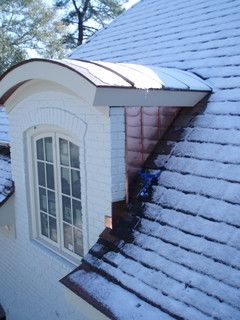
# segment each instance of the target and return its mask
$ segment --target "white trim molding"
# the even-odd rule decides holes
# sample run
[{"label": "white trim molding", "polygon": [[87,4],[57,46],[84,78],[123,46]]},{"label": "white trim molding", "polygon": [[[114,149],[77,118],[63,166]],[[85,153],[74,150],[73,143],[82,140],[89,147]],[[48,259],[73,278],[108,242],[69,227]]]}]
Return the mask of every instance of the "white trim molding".
[{"label": "white trim molding", "polygon": [[[67,250],[64,245],[64,239],[63,224],[64,224],[62,211],[62,186],[60,168],[60,153],[59,143],[60,139],[64,139],[70,143],[75,145],[79,148],[81,141],[75,137],[70,136],[65,130],[52,126],[41,125],[30,129],[26,131],[27,143],[27,156],[28,172],[29,194],[31,221],[31,225],[30,227],[32,238],[38,241],[47,247],[74,263],[79,263],[83,254],[88,250],[88,236],[86,204],[85,198],[81,196],[79,200],[81,202],[82,210],[82,226],[81,230],[84,244],[84,249],[81,255],[73,253],[71,249]],[[49,210],[45,210],[48,214],[45,214],[48,218],[56,221],[56,238],[51,240],[50,235],[46,236],[41,232],[40,211],[40,206],[38,190],[39,187],[55,194],[55,216],[49,214]],[[47,138],[51,138],[52,144],[52,151],[53,158],[51,164],[49,164],[45,156],[43,160],[39,160],[37,156],[36,142]],[[80,172],[81,186],[81,195],[87,193],[82,190],[85,185],[85,156],[82,154],[84,149],[81,148],[81,153],[79,150],[79,161],[80,165],[79,169],[75,169]],[[46,185],[47,178],[46,167],[47,164],[53,167],[54,183],[54,190],[50,187]],[[45,166],[45,187],[40,186],[38,171],[36,166],[39,162]],[[72,221],[72,233],[74,229],[79,230],[79,227],[74,227]],[[72,204],[72,192],[69,197]],[[71,210],[70,214],[72,215],[73,211]],[[74,241],[72,235],[72,242]]]}]

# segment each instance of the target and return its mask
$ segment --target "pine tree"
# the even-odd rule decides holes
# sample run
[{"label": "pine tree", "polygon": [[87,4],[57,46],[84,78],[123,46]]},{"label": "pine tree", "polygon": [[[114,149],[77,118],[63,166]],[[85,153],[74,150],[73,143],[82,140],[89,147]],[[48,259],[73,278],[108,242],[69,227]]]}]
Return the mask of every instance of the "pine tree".
[{"label": "pine tree", "polygon": [[67,48],[74,48],[82,44],[84,40],[85,40],[95,33],[99,28],[104,27],[113,19],[124,11],[123,4],[127,2],[127,0],[56,0],[54,5],[58,8],[64,9],[64,13],[62,21],[68,26],[70,26],[72,31],[67,34],[64,40]]},{"label": "pine tree", "polygon": [[0,3],[0,74],[10,66],[28,57],[28,49],[35,49],[41,56],[48,57],[59,57],[63,56],[63,40],[65,27],[62,22],[60,23],[55,10],[45,3],[44,0],[1,0]]}]

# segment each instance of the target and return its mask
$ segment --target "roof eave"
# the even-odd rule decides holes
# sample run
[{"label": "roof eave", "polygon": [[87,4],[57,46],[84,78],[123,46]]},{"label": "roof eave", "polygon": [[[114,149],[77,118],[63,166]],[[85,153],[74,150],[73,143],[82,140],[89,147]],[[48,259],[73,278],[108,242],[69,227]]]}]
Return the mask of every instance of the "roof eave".
[{"label": "roof eave", "polygon": [[6,197],[2,200],[0,204],[0,208],[8,201],[15,192],[15,188],[14,183],[13,181],[13,185],[11,190]]},{"label": "roof eave", "polygon": [[86,270],[87,267],[84,268],[82,264],[81,266],[77,268],[71,273],[66,276],[60,280],[58,281],[61,283],[69,290],[85,301],[90,305],[103,314],[107,317],[113,320],[117,320],[117,319],[113,313],[105,306],[87,292],[83,286],[75,285],[71,280],[70,282],[69,276],[79,270],[84,269]]},{"label": "roof eave", "polygon": [[97,87],[93,104],[93,106],[109,105],[113,107],[118,105],[133,107],[137,106],[146,107],[156,106],[169,107],[193,107],[197,104],[203,99],[211,93],[211,91],[192,90],[188,90],[170,89],[172,90],[164,89],[141,89],[131,88],[109,87]]},{"label": "roof eave", "polygon": [[[4,74],[0,78],[1,87],[0,90],[0,102],[5,103],[18,88],[28,81],[35,80],[40,80],[51,81],[65,87],[81,98],[87,106],[93,106],[139,106],[146,107],[151,106],[174,107],[193,107],[211,92],[211,88],[206,85],[198,87],[204,89],[196,89],[188,87],[184,89],[178,88],[170,88],[162,86],[154,88],[140,88],[132,86],[120,77],[120,81],[123,85],[110,84],[104,83],[101,79],[101,73],[98,78],[96,75],[92,75],[84,68],[70,63],[66,61],[61,61],[41,59],[32,59],[23,62],[11,68]],[[116,72],[111,73],[116,77]],[[103,66],[102,69],[104,70],[107,68]],[[6,111],[10,111],[10,106]]]}]

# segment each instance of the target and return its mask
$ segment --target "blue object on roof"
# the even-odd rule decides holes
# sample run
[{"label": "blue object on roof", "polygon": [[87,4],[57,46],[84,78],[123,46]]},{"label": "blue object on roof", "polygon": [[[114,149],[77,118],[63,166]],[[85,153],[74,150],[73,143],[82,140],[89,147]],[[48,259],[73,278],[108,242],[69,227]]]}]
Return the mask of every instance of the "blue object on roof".
[{"label": "blue object on roof", "polygon": [[148,198],[151,187],[153,182],[160,177],[161,171],[154,172],[146,171],[142,169],[139,174],[142,180],[143,186],[139,193],[138,193],[137,197],[144,200],[144,199]]}]

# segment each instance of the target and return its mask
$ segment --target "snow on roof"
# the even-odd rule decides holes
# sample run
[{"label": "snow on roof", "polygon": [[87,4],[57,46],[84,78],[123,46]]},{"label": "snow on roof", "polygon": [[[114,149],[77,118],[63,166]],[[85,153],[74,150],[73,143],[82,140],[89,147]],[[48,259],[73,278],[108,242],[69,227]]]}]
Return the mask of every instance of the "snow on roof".
[{"label": "snow on roof", "polygon": [[7,115],[4,108],[0,106],[0,145],[8,145],[10,142],[10,138],[8,133],[9,127],[9,123]]},{"label": "snow on roof", "polygon": [[[125,239],[122,235],[128,224],[122,223],[113,234],[114,238],[102,236],[97,243],[83,259],[81,267],[62,280],[70,288],[75,287],[75,292],[88,301],[88,294],[97,301],[94,305],[107,315],[110,310],[112,319],[127,319],[121,312],[122,306],[126,304],[129,319],[135,319],[135,313],[144,318],[147,312],[146,303],[155,317],[174,319],[240,319],[240,211],[239,188],[240,178],[239,167],[240,145],[239,141],[235,145],[222,144],[219,140],[229,138],[229,132],[224,128],[207,128],[194,126],[194,109],[190,112],[183,111],[170,130],[159,143],[154,153],[146,164],[147,169],[162,171],[158,183],[152,186],[152,198],[133,209],[134,222],[129,228],[129,239]],[[105,293],[113,291],[115,296],[118,289],[121,300],[113,300]],[[229,120],[238,118],[240,123],[240,113],[236,116],[229,116]],[[197,112],[204,112],[204,105]],[[231,134],[237,133],[239,129],[234,129]],[[184,122],[184,126],[178,125]]]},{"label": "snow on roof", "polygon": [[[150,200],[135,208],[133,214],[136,223],[129,227],[129,240],[122,237],[127,224],[121,223],[113,239],[102,236],[86,256],[78,269],[62,280],[65,285],[114,319],[145,319],[147,307],[151,309],[151,316],[163,319],[240,319],[240,183],[240,134],[240,69],[239,64],[240,42],[240,0],[190,0],[186,2],[179,0],[166,1],[162,0],[143,0],[134,7],[117,19],[107,28],[99,32],[88,42],[74,51],[70,58],[78,59],[102,60],[121,63],[131,63],[186,70],[198,74],[215,88],[206,106],[200,105],[194,109],[182,111],[145,166],[162,172],[157,184],[152,187],[152,196]],[[126,304],[128,317],[120,312]],[[115,298],[119,292],[120,299],[111,299],[110,291]]]},{"label": "snow on roof", "polygon": [[211,91],[211,87],[206,84],[202,79],[189,72],[175,69],[140,65],[136,64],[114,63],[99,61],[70,60],[64,59],[63,61],[78,68],[79,71],[84,74],[89,79],[97,86],[106,86],[133,87],[139,89],[166,89]]},{"label": "snow on roof", "polygon": [[3,205],[13,192],[14,191],[14,187],[12,179],[11,170],[11,163],[10,159],[9,150],[3,147],[0,147],[0,206]]},{"label": "snow on roof", "polygon": [[61,84],[75,93],[90,106],[101,106],[105,105],[112,106],[153,106],[160,105],[166,107],[193,107],[200,101],[211,93],[212,89],[200,78],[190,73],[175,69],[159,68],[148,66],[128,64],[119,64],[94,61],[61,60],[39,59],[30,59],[19,63],[5,72],[0,79],[1,84],[0,89],[0,101],[5,102],[11,95],[16,90],[27,81],[31,81],[37,79],[52,81]]},{"label": "snow on roof", "polygon": [[[196,72],[207,79],[211,74],[214,78],[228,74],[230,76],[239,75],[235,65],[238,64],[239,53],[238,38],[240,34],[239,25],[239,0],[230,1],[228,0],[215,0],[205,1],[191,0],[186,3],[179,0],[174,0],[167,4],[164,0],[143,0],[114,21],[105,29],[99,32],[86,43],[76,49],[70,56],[71,59],[82,59],[107,61],[125,63],[134,63],[146,65],[175,68]],[[224,75],[222,73],[224,66]]]}]

